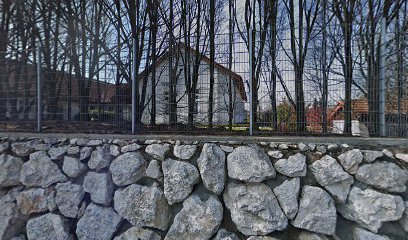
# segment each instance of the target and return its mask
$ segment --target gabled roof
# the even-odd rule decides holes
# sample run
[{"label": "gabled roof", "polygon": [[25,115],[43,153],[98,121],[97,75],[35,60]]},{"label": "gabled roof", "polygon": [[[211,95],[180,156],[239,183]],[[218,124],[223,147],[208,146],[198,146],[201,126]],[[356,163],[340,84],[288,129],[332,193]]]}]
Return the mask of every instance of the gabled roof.
[{"label": "gabled roof", "polygon": [[[245,90],[243,78],[238,74],[229,69],[221,64],[214,61],[215,70],[216,68],[219,72],[231,77],[235,82],[237,85],[238,90],[240,91],[241,98],[245,101],[247,101],[247,98]],[[176,46],[183,47],[190,52],[193,56],[200,55],[201,55],[202,59],[201,61],[203,61],[209,64],[213,63],[213,61],[208,57],[204,55],[197,50],[193,48],[182,43],[180,43]],[[166,61],[169,57],[170,55],[170,51],[166,51],[165,53],[156,60],[156,68],[162,63]],[[139,74],[140,78],[145,78],[146,74],[150,74],[151,68],[152,70],[152,65],[150,65],[144,70]]]},{"label": "gabled roof", "polygon": [[[99,94],[100,93],[100,99],[102,103],[113,103],[116,92],[115,86],[114,84],[102,81],[98,81],[94,79],[82,78],[81,79],[70,73],[58,70],[54,71],[44,68],[42,68],[43,92],[47,94],[47,89],[49,88],[48,81],[54,81],[57,96],[60,101],[66,101],[70,95],[74,103],[80,100],[79,86],[81,80],[90,83],[89,94],[89,99],[91,103],[97,103]],[[23,94],[27,91],[30,97],[32,98],[36,96],[36,66],[32,63],[26,63],[13,59],[6,58],[1,60],[3,64],[0,69],[4,73],[8,74],[7,79],[14,92],[18,94]],[[17,74],[17,70],[22,71],[18,77]],[[49,95],[45,95],[46,100]],[[70,90],[68,86],[71,86]]]},{"label": "gabled roof", "polygon": [[[353,114],[361,115],[362,114],[368,114],[369,112],[369,108],[368,101],[365,99],[355,99],[351,101],[351,110]],[[387,101],[386,102],[386,114],[396,114],[398,113],[397,106],[397,101],[395,100],[393,101],[389,100]],[[335,108],[333,109],[329,115],[329,119],[332,120],[344,109],[345,103],[344,101],[339,101]],[[408,99],[404,99],[402,100],[401,101],[401,110],[403,114],[407,114],[408,112]]]}]

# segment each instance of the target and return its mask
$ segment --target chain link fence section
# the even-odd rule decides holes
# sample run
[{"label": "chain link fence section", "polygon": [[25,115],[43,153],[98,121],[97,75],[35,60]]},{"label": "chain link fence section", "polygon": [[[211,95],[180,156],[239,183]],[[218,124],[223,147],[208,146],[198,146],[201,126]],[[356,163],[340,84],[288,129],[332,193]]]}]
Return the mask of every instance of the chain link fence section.
[{"label": "chain link fence section", "polygon": [[291,49],[297,40],[290,36],[290,28],[281,28],[273,32],[258,32],[246,31],[229,34],[215,34],[215,57],[211,59],[208,35],[181,37],[171,40],[166,36],[155,41],[147,39],[135,49],[132,45],[118,45],[114,43],[101,47],[95,47],[91,44],[75,53],[69,52],[55,62],[50,62],[42,49],[15,51],[0,53],[0,131],[26,131],[65,132],[142,134],[161,133],[245,135],[326,135],[330,136],[345,135],[345,125],[349,120],[351,129],[349,135],[366,137],[371,136],[408,137],[408,97],[407,32],[378,33],[374,37],[376,44],[375,52],[362,40],[364,36],[354,35],[352,39],[352,76],[350,99],[346,98],[346,86],[344,46],[341,42],[342,35],[324,36],[324,31],[317,30],[312,41],[302,49]]}]

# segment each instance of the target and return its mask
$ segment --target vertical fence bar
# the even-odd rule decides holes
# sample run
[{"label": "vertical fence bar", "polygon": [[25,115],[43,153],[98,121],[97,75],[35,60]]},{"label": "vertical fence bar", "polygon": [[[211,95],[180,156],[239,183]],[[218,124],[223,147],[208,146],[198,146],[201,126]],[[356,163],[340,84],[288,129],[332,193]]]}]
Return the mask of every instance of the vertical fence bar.
[{"label": "vertical fence bar", "polygon": [[252,137],[253,133],[253,92],[254,90],[252,85],[253,83],[253,30],[254,29],[250,28],[249,41],[249,85],[249,94],[250,116],[250,124],[249,133]]},{"label": "vertical fence bar", "polygon": [[41,67],[41,49],[39,46],[37,49],[37,130],[38,132],[42,132],[42,127],[43,123],[42,122],[43,118],[42,105],[42,86]]},{"label": "vertical fence bar", "polygon": [[385,137],[386,135],[386,131],[385,110],[385,97],[386,93],[385,88],[386,90],[385,83],[385,72],[386,68],[385,57],[385,45],[387,40],[386,19],[385,17],[382,17],[381,22],[381,44],[380,49],[379,76],[379,129],[379,133],[381,137]]},{"label": "vertical fence bar", "polygon": [[132,65],[132,134],[135,134],[136,132],[136,128],[137,110],[136,106],[137,102],[136,100],[137,96],[137,85],[138,87],[137,78],[136,58],[137,50],[137,43],[136,38],[133,38]]}]

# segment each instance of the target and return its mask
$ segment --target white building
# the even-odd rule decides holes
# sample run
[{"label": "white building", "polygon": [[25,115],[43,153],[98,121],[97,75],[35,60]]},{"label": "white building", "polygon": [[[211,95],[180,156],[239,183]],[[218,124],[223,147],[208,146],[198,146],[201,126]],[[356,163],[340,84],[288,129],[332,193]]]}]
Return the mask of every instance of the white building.
[{"label": "white building", "polygon": [[[234,107],[233,116],[233,123],[243,123],[245,120],[245,115],[244,104],[247,100],[245,91],[244,82],[241,76],[235,73],[218,63],[214,63],[215,65],[213,103],[213,124],[228,124],[229,114],[229,85],[230,79],[233,84],[232,89],[232,102]],[[193,71],[195,59],[198,53],[197,51],[184,45],[179,45],[180,47],[173,49],[173,67],[177,64],[177,68],[175,76],[177,101],[177,123],[187,123],[188,117],[188,93],[184,68],[187,49],[190,54],[190,61],[186,64],[190,67],[189,75],[192,80],[193,76]],[[155,83],[156,87],[156,124],[169,124],[169,97],[170,85],[169,60],[170,53],[167,52],[157,60],[155,69],[156,79]],[[199,65],[196,94],[194,104],[194,123],[204,125],[208,123],[210,79],[210,65],[212,60],[205,56],[201,55],[201,60]],[[144,83],[146,87],[145,107],[142,117],[142,121],[145,125],[150,123],[152,107],[152,68],[147,68],[150,70],[146,70],[140,74],[139,85],[139,93],[143,92]],[[147,82],[145,77],[143,77],[148,75]]]}]

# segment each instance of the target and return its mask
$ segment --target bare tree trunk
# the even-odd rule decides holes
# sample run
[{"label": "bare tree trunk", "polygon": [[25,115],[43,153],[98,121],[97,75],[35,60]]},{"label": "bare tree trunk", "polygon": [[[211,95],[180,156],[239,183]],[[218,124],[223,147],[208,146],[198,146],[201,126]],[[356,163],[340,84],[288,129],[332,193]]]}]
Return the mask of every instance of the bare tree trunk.
[{"label": "bare tree trunk", "polygon": [[[120,99],[122,94],[120,84],[121,86],[121,72],[119,68],[119,67],[116,68],[115,87],[115,114],[118,119],[121,114],[121,109],[120,103],[121,99]],[[123,25],[122,21],[122,17],[118,17],[117,21],[118,20],[116,29],[117,35],[116,40],[117,42],[116,57],[119,62],[122,62],[121,56],[122,46],[121,33],[121,29]],[[120,16],[121,12],[121,10],[120,1],[115,1],[116,10],[118,15],[119,16]]]},{"label": "bare tree trunk", "polygon": [[344,134],[351,134],[352,122],[351,91],[353,80],[353,69],[352,46],[352,40],[354,13],[354,8],[357,0],[344,1],[334,0],[333,3],[333,9],[334,13],[339,21],[342,29],[344,41],[344,53],[345,63],[343,66],[343,70],[345,77],[345,101],[344,114],[345,118],[344,127]]},{"label": "bare tree trunk", "polygon": [[[320,2],[319,0],[308,6],[306,5],[306,1],[298,1],[298,29],[296,29],[294,0],[290,0],[288,5],[286,7],[289,13],[290,33],[291,55],[292,53],[291,59],[295,72],[295,88],[296,102],[295,106],[296,116],[296,131],[300,133],[306,132],[307,128],[305,103],[304,90],[304,73],[305,63],[308,51],[308,45],[311,40],[313,31],[318,13]],[[303,23],[305,19],[306,24]],[[296,30],[298,34],[296,36]]]},{"label": "bare tree trunk", "polygon": [[272,108],[272,113],[271,120],[273,131],[278,131],[278,127],[277,104],[277,100],[276,96],[277,86],[277,77],[276,70],[277,72],[276,59],[277,55],[276,51],[277,47],[276,45],[277,43],[276,39],[277,31],[277,17],[278,1],[274,1],[274,3],[270,5],[271,9],[271,16],[270,14],[271,22],[271,31],[270,41],[271,39],[270,47],[271,63],[272,67],[271,74],[271,91],[270,96]]},{"label": "bare tree trunk", "polygon": [[328,82],[327,61],[327,14],[327,0],[323,0],[323,14],[322,19],[323,17],[322,24],[323,37],[322,42],[323,46],[322,47],[322,74],[323,78],[322,105],[322,129],[323,133],[327,133],[328,131],[328,122],[327,118],[328,102]]},{"label": "bare tree trunk", "polygon": [[86,23],[86,1],[82,0],[80,2],[80,16],[81,36],[80,34],[81,40],[81,76],[78,82],[78,89],[80,100],[79,98],[80,117],[80,121],[89,121],[89,115],[88,111],[89,107],[89,82],[86,76],[86,61],[87,43],[87,39],[85,27]]},{"label": "bare tree trunk", "polygon": [[151,56],[152,60],[151,71],[151,105],[152,107],[151,112],[150,125],[155,125],[156,123],[156,118],[157,112],[156,107],[156,55],[157,47],[156,49],[157,40],[158,22],[156,0],[150,0],[149,2],[151,7],[149,13],[151,25],[151,40],[152,52]]},{"label": "bare tree trunk", "polygon": [[190,93],[188,99],[189,110],[188,117],[188,124],[190,129],[192,129],[194,120],[195,108],[196,94],[199,75],[200,61],[201,63],[202,55],[200,49],[201,27],[201,11],[202,7],[201,4],[202,4],[201,0],[197,0],[197,23],[195,36],[196,40],[195,45],[195,49],[197,52],[194,57],[194,63],[192,73],[191,82]]},{"label": "bare tree trunk", "polygon": [[[183,31],[184,42],[185,46],[180,45],[179,49],[178,50],[182,52],[184,56],[182,57],[183,61],[183,65],[184,81],[185,89],[187,96],[187,100],[188,104],[195,104],[195,99],[191,99],[191,90],[190,85],[191,87],[190,63],[191,65],[190,58],[190,28],[189,21],[191,21],[188,17],[188,1],[184,0],[182,1],[181,2],[181,27]],[[188,120],[188,112],[187,114],[187,122]],[[188,106],[187,109],[189,109]],[[189,122],[188,125],[190,125]]]},{"label": "bare tree trunk", "polygon": [[174,28],[174,12],[173,8],[174,4],[174,0],[170,0],[170,47],[169,54],[170,52],[169,61],[169,73],[170,77],[169,86],[169,111],[169,124],[172,125],[172,124],[177,125],[177,77],[176,75],[177,67],[179,59],[180,58],[176,57],[176,62],[172,61],[175,59],[173,58],[178,52],[176,48],[175,50]]},{"label": "bare tree trunk", "polygon": [[[72,119],[72,84],[72,77],[73,65],[71,61],[69,63],[69,68],[68,85],[68,101],[67,112],[68,110],[67,117],[68,119],[66,120],[71,121]],[[70,60],[72,56],[72,55],[70,52]],[[71,47],[70,48],[71,50]]]},{"label": "bare tree trunk", "polygon": [[367,47],[366,56],[368,64],[368,77],[367,81],[368,91],[368,104],[369,110],[368,114],[369,124],[369,129],[370,135],[375,136],[379,136],[379,123],[380,119],[379,112],[379,72],[380,70],[378,65],[380,56],[379,55],[379,45],[376,49],[376,21],[374,18],[374,0],[368,0],[368,16],[367,27],[365,31],[367,42],[366,40]]},{"label": "bare tree trunk", "polygon": [[345,78],[345,109],[344,107],[345,115],[345,120],[344,133],[347,134],[352,134],[351,130],[352,124],[351,126],[352,118],[352,112],[351,93],[353,74],[353,64],[352,55],[351,36],[352,32],[351,27],[345,26],[345,50],[346,66],[345,73],[346,71]]}]

